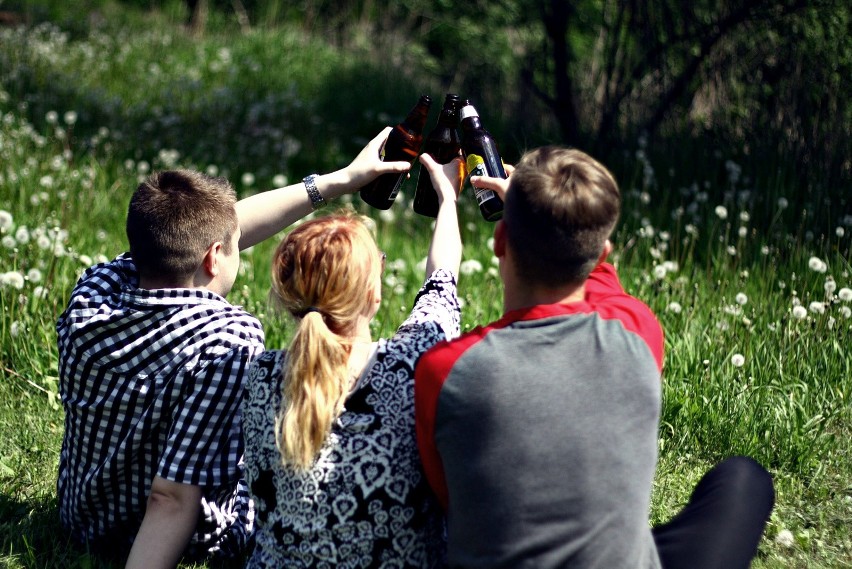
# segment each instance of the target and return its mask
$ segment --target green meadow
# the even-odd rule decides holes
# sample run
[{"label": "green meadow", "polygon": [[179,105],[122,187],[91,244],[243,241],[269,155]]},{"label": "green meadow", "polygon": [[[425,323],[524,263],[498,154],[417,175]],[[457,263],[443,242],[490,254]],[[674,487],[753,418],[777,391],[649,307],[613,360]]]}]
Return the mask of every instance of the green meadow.
[{"label": "green meadow", "polygon": [[[64,416],[59,402],[55,324],[80,273],[90,265],[125,251],[124,221],[128,200],[138,181],[151,171],[179,166],[227,176],[243,196],[344,166],[383,126],[398,123],[423,91],[439,102],[445,87],[428,72],[363,49],[340,49],[301,28],[282,25],[245,31],[225,24],[202,36],[190,36],[172,12],[142,12],[106,4],[99,14],[0,27],[0,499],[0,568],[100,567],[102,563],[71,543],[59,524],[55,485]],[[784,157],[766,161],[731,148],[705,146],[697,140],[663,141],[642,137],[624,142],[612,166],[623,192],[623,215],[615,234],[613,261],[627,290],[653,307],[667,335],[658,465],[650,521],[664,522],[684,503],[701,474],[723,457],[743,453],[760,461],[773,474],[778,498],[754,568],[852,567],[852,209],[849,188],[834,191],[832,200],[818,190],[803,193]],[[390,335],[406,314],[422,281],[431,221],[411,212],[416,166],[391,211],[371,210],[354,194],[333,205],[357,209],[374,220],[378,246],[388,254],[383,306],[376,319],[375,335]],[[459,199],[464,253],[459,283],[464,331],[501,316],[502,291],[491,246],[492,225],[481,218],[469,187]],[[243,253],[240,275],[229,299],[260,317],[271,347],[286,345],[291,324],[267,302],[272,239]],[[503,116],[493,116],[494,132],[516,142]],[[516,161],[523,147],[515,144],[503,158]],[[479,109],[487,127],[490,109]]]}]

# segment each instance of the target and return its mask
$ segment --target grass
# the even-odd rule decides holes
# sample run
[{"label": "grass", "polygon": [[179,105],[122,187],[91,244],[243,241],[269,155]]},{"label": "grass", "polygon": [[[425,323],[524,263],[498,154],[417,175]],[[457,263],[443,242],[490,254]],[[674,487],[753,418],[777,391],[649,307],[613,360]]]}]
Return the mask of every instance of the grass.
[{"label": "grass", "polygon": [[[127,201],[139,177],[151,169],[178,165],[227,174],[243,194],[344,164],[382,125],[397,121],[430,84],[428,77],[417,81],[378,63],[370,53],[342,53],[300,31],[284,28],[239,35],[220,33],[193,40],[163,16],[124,14],[92,29],[68,31],[49,25],[0,32],[0,304],[0,567],[99,567],[102,563],[70,544],[58,523],[55,482],[63,415],[57,400],[57,362],[54,325],[81,270],[97,259],[110,258],[126,248],[123,227]],[[628,145],[616,172],[624,191],[624,216],[614,238],[617,263],[624,287],[653,307],[667,333],[660,448],[651,519],[665,522],[685,500],[700,475],[721,457],[747,453],[767,466],[775,478],[779,498],[754,567],[842,567],[852,565],[852,356],[852,312],[851,217],[843,212],[821,210],[819,195],[802,195],[776,175],[775,166],[719,153],[685,166],[669,148],[648,148],[641,141]],[[383,303],[373,332],[387,336],[401,320],[420,282],[431,222],[410,212],[413,178],[389,213],[370,211],[354,197],[349,202],[375,219],[377,239],[390,258]],[[492,226],[482,220],[469,193],[464,194],[461,211],[465,265],[460,280],[464,330],[501,314],[501,288],[488,243]],[[229,299],[261,317],[270,347],[286,343],[290,324],[269,310],[266,297],[272,240],[244,253],[241,274]],[[681,141],[685,154],[700,155],[700,143]]]}]

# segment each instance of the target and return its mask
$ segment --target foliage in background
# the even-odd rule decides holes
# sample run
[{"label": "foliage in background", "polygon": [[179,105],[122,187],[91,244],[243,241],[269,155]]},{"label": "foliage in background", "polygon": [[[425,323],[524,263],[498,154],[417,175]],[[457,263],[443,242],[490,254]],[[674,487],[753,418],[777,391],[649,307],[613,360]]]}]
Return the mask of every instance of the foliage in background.
[{"label": "foliage in background", "polygon": [[[230,1],[212,2],[205,33],[193,37],[182,26],[189,14],[181,2],[25,2],[27,18],[58,21],[0,29],[0,353],[0,567],[97,567],[99,563],[69,543],[56,518],[55,474],[63,416],[57,402],[57,370],[54,323],[83,267],[123,251],[127,201],[138,179],[155,168],[177,165],[227,174],[243,195],[343,165],[382,126],[400,120],[422,90],[435,94],[472,80],[470,72],[493,73],[494,89],[480,94],[495,101],[481,109],[510,142],[523,146],[555,135],[553,130],[511,127],[514,114],[528,111],[522,102],[511,112],[490,113],[517,95],[513,81],[498,72],[513,70],[518,42],[544,41],[531,22],[490,43],[482,24],[509,26],[518,16],[516,2],[475,3],[457,9],[456,26],[444,25],[454,5],[434,1],[429,26],[418,19],[415,0],[399,2],[400,18],[375,12],[384,2],[307,2],[301,15],[288,3],[243,0],[252,25],[245,32]],[[611,162],[624,194],[624,214],[614,239],[618,251],[613,257],[627,289],[653,306],[667,334],[664,401],[652,520],[664,521],[679,507],[704,469],[728,453],[752,454],[771,469],[778,489],[778,502],[755,567],[842,567],[852,564],[852,445],[852,318],[852,214],[842,185],[829,193],[802,192],[789,154],[775,152],[757,160],[755,151],[699,139],[631,136],[618,145]],[[430,220],[412,214],[410,204],[417,169],[390,212],[371,211],[355,197],[343,201],[374,218],[378,243],[389,255],[382,306],[373,332],[387,336],[406,313],[422,277]],[[460,200],[465,259],[460,280],[464,330],[500,315],[502,291],[489,241],[492,226],[482,221],[469,191]],[[240,277],[229,298],[261,317],[270,347],[286,344],[292,325],[269,309],[266,296],[272,240],[243,253]],[[458,77],[441,77],[451,66],[436,63],[475,47],[478,38],[481,53],[501,54],[500,67],[473,60]],[[422,26],[414,37],[442,34],[435,44],[411,45],[405,24]],[[270,25],[260,25],[256,11],[280,7]],[[393,22],[401,28],[374,41],[370,31]],[[578,55],[595,48],[582,34],[573,36]],[[772,143],[745,130],[743,136],[760,147]],[[331,17],[335,7],[352,19]],[[0,0],[0,13],[16,5]]]}]

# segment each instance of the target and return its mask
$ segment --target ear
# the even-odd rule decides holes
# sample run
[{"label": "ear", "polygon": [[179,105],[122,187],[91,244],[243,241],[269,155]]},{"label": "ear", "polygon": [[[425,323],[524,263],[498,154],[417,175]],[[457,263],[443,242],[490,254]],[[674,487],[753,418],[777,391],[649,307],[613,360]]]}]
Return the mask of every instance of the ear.
[{"label": "ear", "polygon": [[605,262],[610,253],[612,252],[613,248],[612,244],[608,238],[604,244],[602,252],[599,258],[597,263],[598,265]]},{"label": "ear", "polygon": [[494,230],[494,234],[493,251],[495,256],[499,258],[505,256],[506,250],[506,230],[504,222],[501,220],[497,220]]},{"label": "ear", "polygon": [[202,266],[209,277],[216,277],[220,271],[220,255],[222,252],[223,244],[217,241],[210,246],[205,253]]}]

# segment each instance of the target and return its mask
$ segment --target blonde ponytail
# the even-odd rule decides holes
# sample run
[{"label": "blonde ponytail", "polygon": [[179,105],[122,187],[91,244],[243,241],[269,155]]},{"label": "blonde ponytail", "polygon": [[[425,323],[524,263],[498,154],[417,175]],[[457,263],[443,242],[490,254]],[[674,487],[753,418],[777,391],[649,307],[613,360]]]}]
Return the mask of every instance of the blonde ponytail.
[{"label": "blonde ponytail", "polygon": [[349,391],[348,359],[351,351],[351,334],[359,317],[373,299],[373,293],[381,268],[376,247],[368,228],[352,214],[325,217],[301,225],[282,240],[273,257],[273,297],[294,316],[301,320],[289,347],[283,381],[282,405],[276,416],[276,443],[284,464],[300,468],[310,467],[328,436]]},{"label": "blonde ponytail", "polygon": [[338,409],[348,387],[347,377],[349,346],[341,343],[339,337],[327,328],[320,313],[312,312],[304,316],[291,343],[284,378],[284,400],[287,404],[276,419],[277,445],[284,461],[298,467],[306,467],[311,464],[331,429],[332,424],[338,413]]}]

